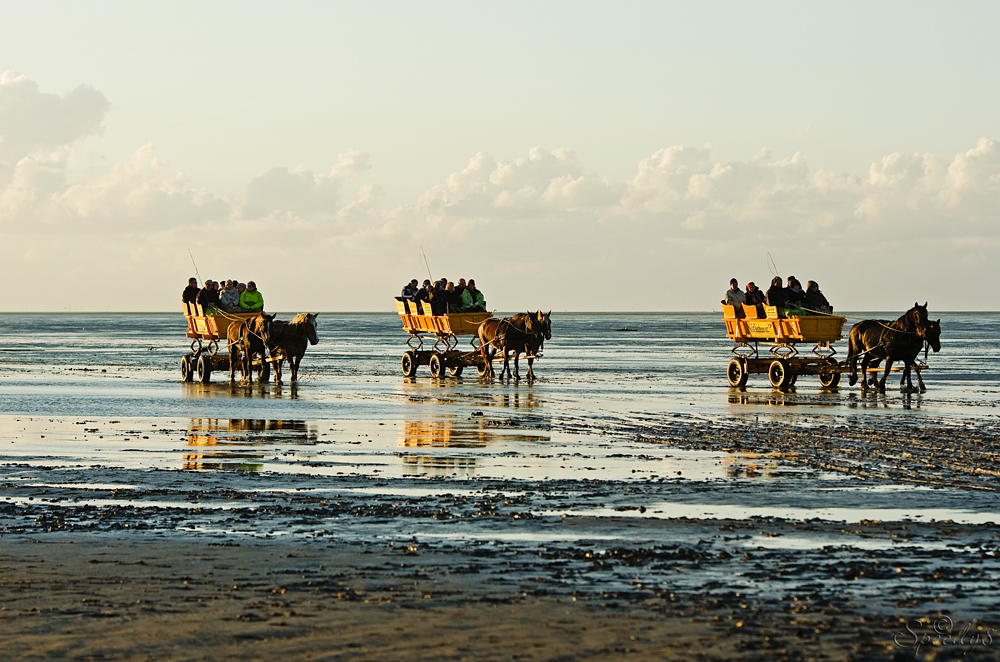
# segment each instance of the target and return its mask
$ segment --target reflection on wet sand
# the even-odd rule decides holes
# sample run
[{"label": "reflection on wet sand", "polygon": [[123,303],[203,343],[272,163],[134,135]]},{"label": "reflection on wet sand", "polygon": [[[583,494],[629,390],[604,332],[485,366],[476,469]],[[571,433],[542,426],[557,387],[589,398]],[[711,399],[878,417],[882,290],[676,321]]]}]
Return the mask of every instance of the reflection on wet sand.
[{"label": "reflection on wet sand", "polygon": [[[427,421],[406,421],[397,446],[412,448],[435,448],[478,449],[502,442],[523,442],[532,443],[549,442],[549,434],[528,434],[517,431],[501,431],[494,420],[477,415],[469,419],[460,419],[451,415]],[[405,475],[434,474],[455,474],[470,477],[474,475],[478,460],[478,456],[441,453],[415,455],[400,453],[399,456],[406,468]]]},{"label": "reflection on wet sand", "polygon": [[226,381],[212,382],[206,385],[196,381],[192,382],[181,382],[186,397],[195,398],[218,399],[231,399],[235,398],[250,399],[281,399],[285,398],[295,400],[299,398],[297,385],[286,385],[275,383],[269,383],[261,385],[255,383],[252,388],[239,384],[233,384],[229,382],[227,377]]},{"label": "reflection on wet sand", "polygon": [[[191,418],[187,434],[187,447],[198,447],[199,451],[183,454],[183,469],[214,470],[258,471],[263,467],[263,448],[248,448],[278,443],[300,445],[317,443],[317,433],[314,427],[297,420],[229,419]],[[236,447],[242,450],[216,450],[207,448],[221,446]]]}]

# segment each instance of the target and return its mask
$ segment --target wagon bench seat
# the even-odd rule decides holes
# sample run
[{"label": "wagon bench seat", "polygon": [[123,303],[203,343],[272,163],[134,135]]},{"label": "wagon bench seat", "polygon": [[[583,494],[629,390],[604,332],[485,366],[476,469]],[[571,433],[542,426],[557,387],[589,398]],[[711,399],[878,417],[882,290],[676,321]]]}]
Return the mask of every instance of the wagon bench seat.
[{"label": "wagon bench seat", "polygon": [[206,314],[202,306],[196,303],[182,303],[183,310],[188,326],[186,336],[190,338],[197,338],[207,340],[215,340],[226,339],[229,326],[240,321],[258,316],[261,313],[220,313]]},{"label": "wagon bench seat", "polygon": [[412,335],[426,333],[441,336],[475,335],[481,323],[492,316],[490,312],[472,313],[457,313],[435,316],[431,314],[430,306],[423,302],[407,301],[397,297],[395,301],[398,313],[402,319],[403,329]]},{"label": "wagon bench seat", "polygon": [[841,316],[823,315],[792,317],[780,319],[774,306],[743,306],[739,316],[735,306],[723,305],[723,320],[726,325],[727,336],[735,342],[742,343],[764,341],[779,343],[800,342],[820,343],[837,341],[841,339],[846,318]]}]

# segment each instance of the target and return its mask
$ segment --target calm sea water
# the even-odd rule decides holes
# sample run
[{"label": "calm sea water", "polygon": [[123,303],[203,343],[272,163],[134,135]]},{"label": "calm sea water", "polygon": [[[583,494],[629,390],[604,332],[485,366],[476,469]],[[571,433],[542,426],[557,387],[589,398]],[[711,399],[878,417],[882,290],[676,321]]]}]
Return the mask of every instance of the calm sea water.
[{"label": "calm sea water", "polygon": [[[394,420],[406,417],[405,408],[419,403],[464,409],[516,397],[548,416],[613,421],[635,415],[683,414],[711,418],[752,415],[773,417],[860,416],[907,412],[911,415],[995,416],[1000,398],[1000,313],[942,313],[942,351],[929,357],[926,394],[905,397],[895,390],[884,396],[864,396],[844,381],[839,391],[821,392],[815,377],[801,377],[793,393],[772,392],[764,375],[752,376],[746,392],[730,390],[724,375],[731,348],[719,314],[553,314],[553,336],[536,365],[538,382],[482,382],[471,369],[460,379],[432,380],[425,366],[414,380],[403,379],[398,364],[407,339],[396,314],[321,314],[319,331],[320,343],[306,352],[299,386],[230,387],[226,375],[216,373],[210,386],[180,382],[179,363],[187,348],[184,317],[179,314],[19,314],[0,315],[5,332],[0,349],[0,409],[9,414],[92,416],[208,416],[221,418]],[[863,317],[896,317],[891,313],[866,313]],[[842,356],[846,355],[846,340],[836,344]]]}]

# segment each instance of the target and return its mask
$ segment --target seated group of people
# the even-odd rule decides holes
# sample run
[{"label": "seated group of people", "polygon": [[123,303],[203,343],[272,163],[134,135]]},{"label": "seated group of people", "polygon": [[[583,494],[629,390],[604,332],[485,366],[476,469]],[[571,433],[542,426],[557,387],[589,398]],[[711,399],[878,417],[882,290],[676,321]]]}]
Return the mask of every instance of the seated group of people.
[{"label": "seated group of people", "polygon": [[257,289],[254,281],[249,281],[245,284],[234,280],[216,281],[210,279],[206,280],[204,288],[198,288],[197,279],[191,277],[182,295],[182,301],[186,303],[197,303],[202,306],[206,313],[219,312],[239,313],[262,312],[264,303],[262,295]]},{"label": "seated group of people", "polygon": [[787,278],[787,286],[783,287],[781,276],[776,276],[772,279],[770,287],[765,294],[750,281],[745,292],[740,289],[737,279],[731,279],[729,287],[721,304],[736,306],[741,313],[741,304],[752,305],[764,304],[777,307],[779,316],[783,317],[809,315],[832,314],[833,309],[815,281],[808,281],[806,289],[802,290],[801,283],[793,275]]},{"label": "seated group of people", "polygon": [[429,279],[425,279],[422,286],[418,285],[418,279],[411,280],[402,290],[401,297],[412,314],[420,313],[419,305],[414,305],[411,309],[409,302],[416,302],[425,301],[430,305],[433,315],[441,315],[453,313],[487,312],[484,296],[476,287],[474,279],[469,279],[468,284],[464,278],[459,280],[458,286],[444,278],[432,283]]}]

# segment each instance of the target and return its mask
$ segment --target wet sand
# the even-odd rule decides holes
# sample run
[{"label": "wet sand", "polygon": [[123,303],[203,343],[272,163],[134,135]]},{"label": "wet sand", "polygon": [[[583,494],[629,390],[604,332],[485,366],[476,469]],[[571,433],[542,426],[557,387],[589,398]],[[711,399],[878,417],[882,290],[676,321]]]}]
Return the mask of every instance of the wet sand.
[{"label": "wet sand", "polygon": [[[849,388],[825,392],[805,380],[784,394],[756,384],[742,391],[725,388],[718,319],[695,315],[563,318],[534,383],[398,377],[399,330],[390,317],[351,316],[321,329],[321,344],[310,350],[299,387],[179,384],[176,318],[38,317],[0,356],[0,509],[0,659],[332,659],[761,659],[1000,659],[1000,509],[995,317],[954,316],[946,349],[929,374],[926,395],[861,395]],[[110,333],[133,344],[126,353],[105,343]],[[619,339],[614,328],[642,328]]]}]

